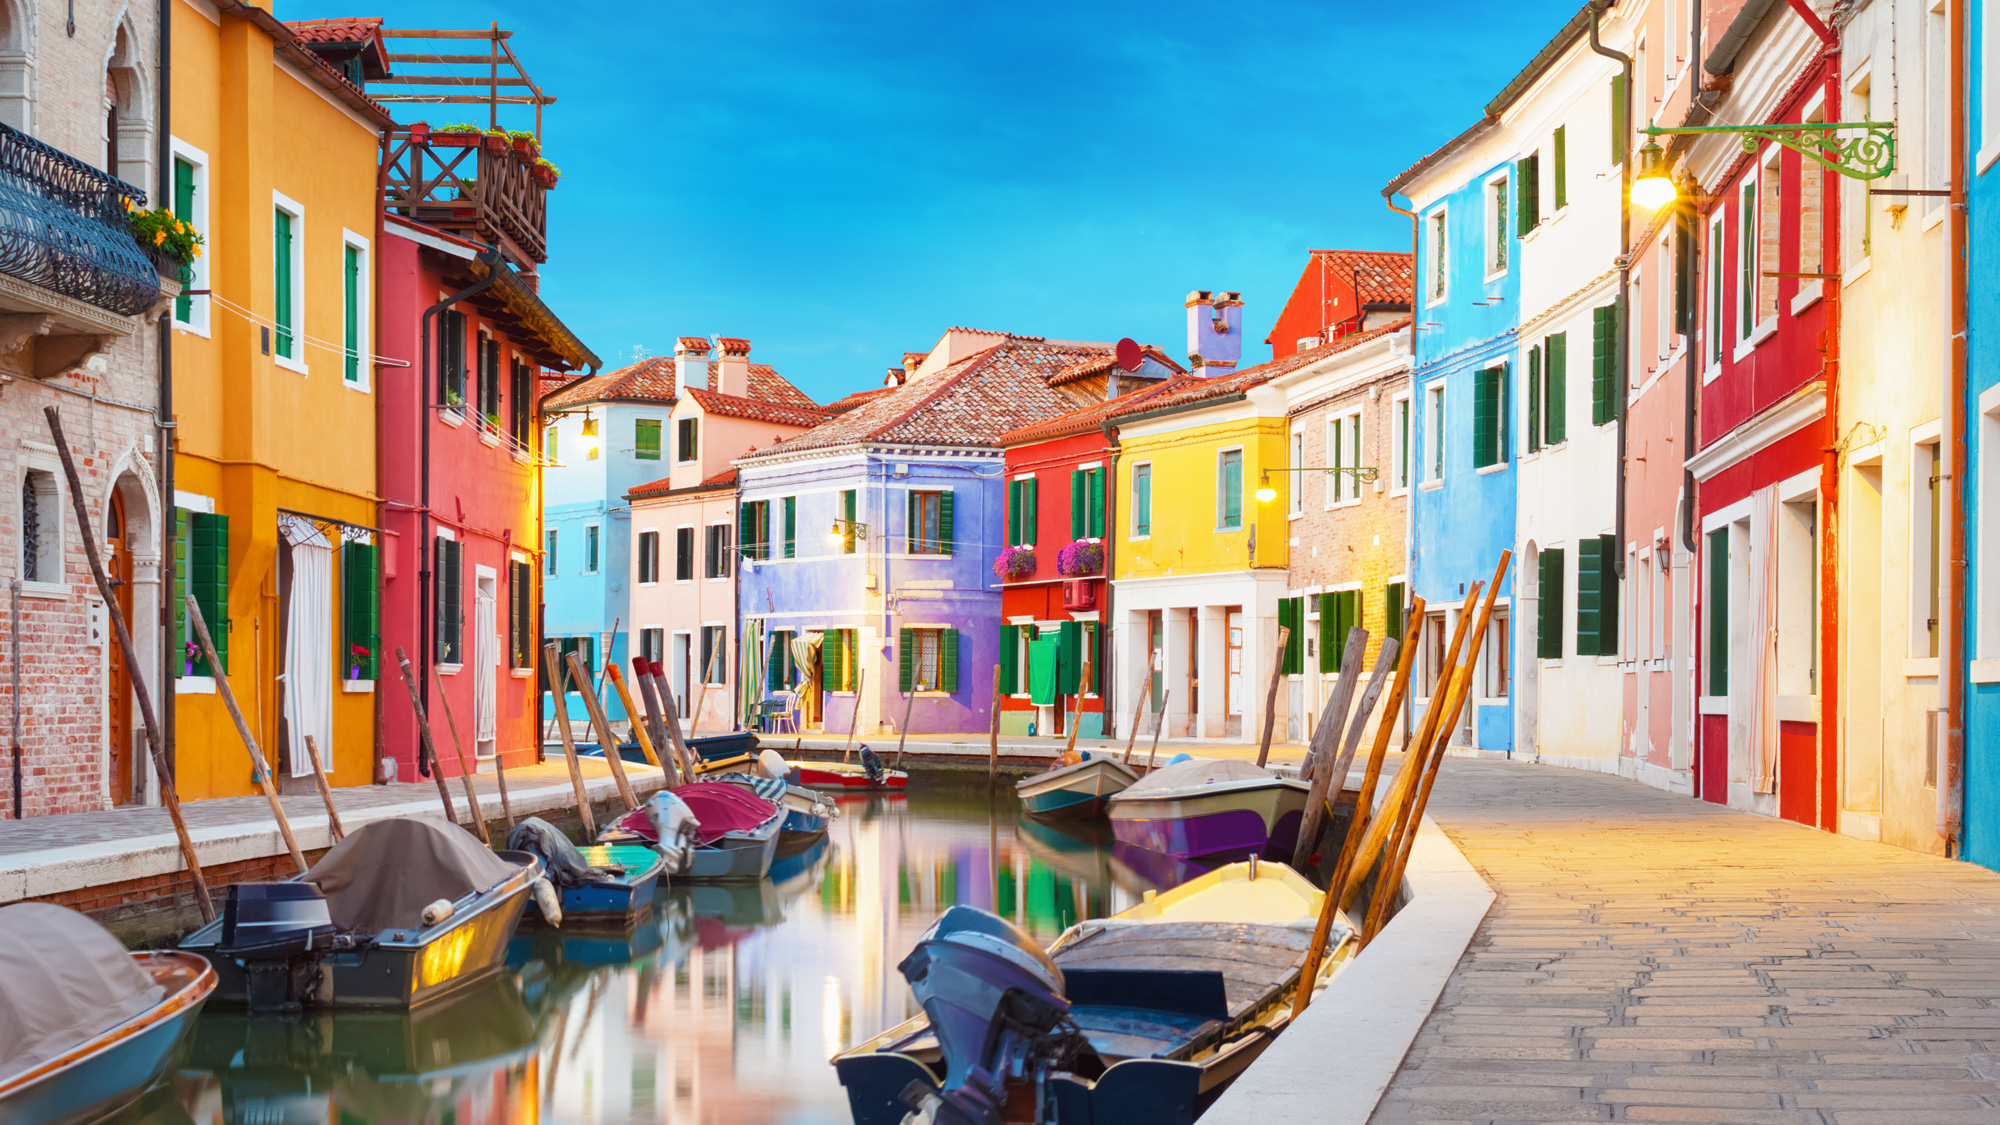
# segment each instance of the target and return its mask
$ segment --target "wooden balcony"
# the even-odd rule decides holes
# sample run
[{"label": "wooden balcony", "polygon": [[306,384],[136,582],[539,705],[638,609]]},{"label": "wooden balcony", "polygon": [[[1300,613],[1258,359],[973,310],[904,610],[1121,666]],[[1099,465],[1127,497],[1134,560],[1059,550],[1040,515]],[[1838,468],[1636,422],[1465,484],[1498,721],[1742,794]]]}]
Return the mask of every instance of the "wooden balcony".
[{"label": "wooden balcony", "polygon": [[477,134],[443,134],[432,131],[418,140],[406,126],[391,133],[385,158],[384,207],[391,213],[497,248],[518,270],[531,271],[546,260],[546,188],[534,178],[531,161],[512,149],[506,141]]}]

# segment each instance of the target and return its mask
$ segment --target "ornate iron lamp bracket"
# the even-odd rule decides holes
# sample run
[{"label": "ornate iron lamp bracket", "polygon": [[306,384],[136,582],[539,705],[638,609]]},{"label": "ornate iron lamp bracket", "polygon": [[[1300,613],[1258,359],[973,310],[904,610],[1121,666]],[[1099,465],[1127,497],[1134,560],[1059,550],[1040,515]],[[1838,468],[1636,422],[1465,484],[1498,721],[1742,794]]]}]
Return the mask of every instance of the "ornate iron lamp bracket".
[{"label": "ornate iron lamp bracket", "polygon": [[[1674,135],[1733,134],[1740,136],[1744,152],[1754,153],[1762,142],[1775,143],[1790,149],[1838,174],[1864,181],[1886,177],[1895,170],[1894,124],[1889,122],[1861,121],[1822,123],[1686,127],[1646,127],[1642,131],[1650,137]],[[1858,135],[1841,137],[1842,131]]]}]

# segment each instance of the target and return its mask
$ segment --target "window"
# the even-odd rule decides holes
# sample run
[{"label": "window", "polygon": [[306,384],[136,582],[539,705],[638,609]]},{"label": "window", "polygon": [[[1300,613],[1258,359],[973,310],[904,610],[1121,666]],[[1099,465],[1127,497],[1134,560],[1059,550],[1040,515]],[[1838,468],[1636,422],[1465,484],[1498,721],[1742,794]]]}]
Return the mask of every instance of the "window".
[{"label": "window", "polygon": [[1514,176],[1516,195],[1516,210],[1517,233],[1525,236],[1540,223],[1540,174],[1539,153],[1531,153],[1516,162]]},{"label": "window", "polygon": [[[1799,222],[1798,273],[1812,274],[1824,272],[1825,217],[1824,200],[1826,173],[1818,164],[1801,159],[1799,183]],[[1816,123],[1825,121],[1824,107],[1820,104],[1804,117],[1807,122]],[[1819,279],[1802,278],[1798,284],[1801,291],[1820,288]]]},{"label": "window", "polygon": [[1707,670],[1706,694],[1718,697],[1729,695],[1729,619],[1730,529],[1724,526],[1708,533],[1706,542],[1707,586],[1703,600],[1703,612],[1706,618],[1704,664]]},{"label": "window", "polygon": [[[1288,512],[1292,515],[1302,514],[1304,510],[1304,482],[1302,474],[1288,472],[1285,476],[1288,487]],[[1303,432],[1293,431],[1290,436],[1289,459],[1289,466],[1293,468],[1305,466],[1304,437]]]},{"label": "window", "polygon": [[675,569],[675,580],[681,582],[693,581],[694,576],[695,528],[690,526],[676,528]]},{"label": "window", "polygon": [[1723,352],[1723,345],[1726,335],[1724,327],[1726,306],[1724,293],[1726,232],[1723,215],[1719,213],[1712,221],[1709,230],[1709,245],[1707,280],[1707,312],[1705,329],[1707,342],[1707,366],[1719,367]]},{"label": "window", "polygon": [[905,693],[933,691],[952,693],[958,690],[958,662],[959,636],[957,630],[946,628],[905,628],[900,631],[899,690]]},{"label": "window", "polygon": [[1917,658],[1936,657],[1940,655],[1942,568],[1942,463],[1940,442],[1934,438],[1913,446],[1910,556],[1912,601],[1910,617],[1911,656]]},{"label": "window", "polygon": [[1408,634],[1408,623],[1405,617],[1407,600],[1405,583],[1399,581],[1389,583],[1384,587],[1385,629],[1385,636],[1393,636],[1403,640]]},{"label": "window", "polygon": [[529,440],[534,416],[533,368],[516,357],[510,363],[510,386],[509,390],[510,416],[509,435],[517,446],[524,448]]},{"label": "window", "polygon": [[1008,485],[1008,545],[1034,545],[1037,541],[1038,503],[1038,482],[1035,477],[1012,480]]},{"label": "window", "polygon": [[1442,481],[1445,465],[1445,384],[1441,381],[1427,387],[1427,431],[1426,435],[1427,469],[1426,482]]},{"label": "window", "polygon": [[1647,555],[1646,578],[1648,582],[1649,613],[1648,618],[1649,639],[1648,650],[1653,660],[1660,661],[1666,658],[1666,594],[1668,574],[1670,567],[1670,554],[1664,550],[1654,550]]},{"label": "window", "polygon": [[61,495],[53,472],[30,469],[23,472],[20,499],[20,574],[24,583],[60,584],[65,581],[62,542],[64,515],[61,505]]},{"label": "window", "polygon": [[499,342],[483,329],[477,335],[477,383],[476,388],[478,413],[490,427],[497,429],[500,422],[500,375],[501,359]]},{"label": "window", "polygon": [[1504,364],[1476,371],[1474,375],[1474,431],[1473,438],[1475,467],[1482,468],[1504,463],[1508,456],[1507,428],[1508,403],[1507,371]]},{"label": "window", "polygon": [[704,576],[711,579],[726,578],[730,573],[730,529],[728,524],[711,524],[706,529]]},{"label": "window", "polygon": [[770,556],[770,504],[767,499],[740,503],[738,509],[738,539],[743,557],[766,561]]},{"label": "window", "polygon": [[1576,621],[1576,650],[1579,655],[1617,655],[1619,622],[1615,540],[1609,535],[1583,538],[1579,543]]},{"label": "window", "polygon": [[1511,640],[1507,608],[1496,606],[1491,613],[1484,639],[1481,661],[1483,675],[1482,694],[1486,699],[1503,700],[1507,698],[1511,679]]},{"label": "window", "polygon": [[[1351,470],[1362,468],[1362,415],[1359,409],[1334,418],[1329,423],[1327,447],[1331,458],[1328,464],[1331,468]],[[1361,487],[1358,479],[1343,473],[1327,474],[1328,506],[1357,502],[1361,499]]]},{"label": "window", "polygon": [[1442,681],[1447,653],[1446,617],[1443,612],[1426,614],[1420,643],[1422,647],[1419,652],[1420,670],[1421,698],[1426,700],[1434,696]]},{"label": "window", "polygon": [[558,530],[548,530],[545,535],[544,573],[549,576],[555,576],[558,572]]},{"label": "window", "polygon": [[773,630],[770,635],[766,672],[766,690],[773,692],[790,690],[799,678],[795,657],[791,649],[791,642],[795,636],[794,632],[787,630]]},{"label": "window", "polygon": [[1536,656],[1542,659],[1560,659],[1563,654],[1563,629],[1565,601],[1565,551],[1560,548],[1544,548],[1539,552],[1537,577]]},{"label": "window", "polygon": [[511,669],[528,669],[535,667],[535,648],[538,635],[531,564],[525,560],[513,559],[509,563],[509,648]]},{"label": "window", "polygon": [[850,692],[856,689],[855,675],[859,660],[858,631],[853,629],[829,629],[824,632],[821,653],[821,682],[823,690],[829,692]]},{"label": "window", "polygon": [[304,302],[303,210],[300,205],[274,192],[273,230],[274,260],[273,353],[281,365],[303,372],[302,319],[300,312]]},{"label": "window", "polygon": [[648,585],[657,583],[659,579],[659,533],[653,530],[641,531],[637,537],[637,582]]},{"label": "window", "polygon": [[701,633],[701,668],[704,682],[713,685],[728,684],[729,663],[726,654],[727,626],[703,626]]},{"label": "window", "polygon": [[1559,126],[1554,131],[1552,141],[1552,196],[1554,209],[1559,212],[1567,206],[1566,149],[1566,127]]},{"label": "window", "polygon": [[1362,624],[1361,590],[1344,590],[1324,593],[1319,598],[1318,671],[1327,674],[1338,672],[1343,661],[1346,642],[1352,629]]},{"label": "window", "polygon": [[558,425],[550,424],[544,430],[543,454],[548,461],[555,462],[558,458]]},{"label": "window", "polygon": [[1429,214],[1427,222],[1428,254],[1426,261],[1427,284],[1426,291],[1428,303],[1434,304],[1444,300],[1448,291],[1448,280],[1447,207],[1440,206]]},{"label": "window", "polygon": [[1071,471],[1071,500],[1070,511],[1072,540],[1101,539],[1104,531],[1105,498],[1104,493],[1104,470],[1101,466]]},{"label": "window", "polygon": [[600,568],[601,529],[599,525],[589,524],[584,527],[584,559],[583,574],[597,574]]},{"label": "window", "polygon": [[1758,251],[1757,233],[1758,229],[1757,186],[1754,176],[1746,179],[1741,187],[1738,210],[1738,279],[1737,324],[1739,341],[1747,341],[1755,330],[1760,302],[1757,273]]},{"label": "window", "polygon": [[1243,452],[1240,448],[1220,452],[1218,456],[1217,489],[1217,530],[1240,530],[1243,526]]},{"label": "window", "polygon": [[1509,228],[1509,177],[1503,175],[1488,181],[1486,185],[1486,273],[1489,278],[1506,272],[1508,265],[1508,254],[1512,232]]},{"label": "window", "polygon": [[634,423],[634,457],[638,460],[658,461],[661,457],[661,422],[657,419],[636,419]]},{"label": "window", "polygon": [[638,657],[649,664],[663,663],[665,657],[664,638],[664,629],[656,627],[649,627],[638,630]]},{"label": "window", "polygon": [[[231,626],[229,615],[229,516],[176,507],[177,541],[181,554],[174,562],[174,648],[184,652],[184,645],[198,640],[186,614],[185,597],[193,593],[225,674],[228,670]],[[178,674],[205,677],[214,675],[205,655],[173,662]],[[54,502],[52,477],[48,502]]]},{"label": "window", "polygon": [[1150,537],[1152,487],[1152,465],[1148,463],[1133,465],[1131,502],[1132,510],[1132,537],[1137,538]]},{"label": "window", "polygon": [[1412,405],[1409,396],[1394,398],[1392,405],[1393,424],[1392,435],[1392,480],[1394,489],[1400,491],[1408,489],[1411,478],[1411,454],[1410,450]]},{"label": "window", "polygon": [[1598,425],[1608,424],[1617,418],[1622,402],[1622,391],[1619,383],[1618,320],[1616,304],[1593,308],[1592,424]]},{"label": "window", "polygon": [[360,235],[343,230],[342,276],[343,280],[343,379],[349,386],[366,387],[371,366],[368,324],[369,301],[372,290],[368,275],[368,241]]},{"label": "window", "polygon": [[858,490],[851,489],[840,492],[840,509],[844,532],[841,538],[841,554],[855,554],[857,549],[857,536],[854,531],[858,507]]},{"label": "window", "polygon": [[586,449],[587,455],[587,460],[595,461],[599,458],[598,423],[595,418],[587,418],[582,422],[581,429],[582,442]]},{"label": "window", "polygon": [[[173,212],[177,220],[187,223],[206,238],[209,234],[206,155],[174,138],[169,141],[173,151]],[[176,299],[173,317],[175,324],[205,336],[209,331],[210,304],[207,296],[192,295],[188,290],[207,290],[209,275],[208,255],[215,247],[204,246],[204,254],[193,261],[183,281],[183,294]]]},{"label": "window", "polygon": [[796,558],[797,540],[797,512],[796,497],[786,496],[781,500],[782,540],[782,557],[788,559]]},{"label": "window", "polygon": [[465,400],[465,345],[467,322],[465,314],[456,310],[448,310],[438,317],[438,402],[442,406],[462,414]]},{"label": "window", "polygon": [[1610,79],[1609,99],[1610,103],[1609,123],[1610,131],[1610,164],[1614,167],[1625,162],[1627,153],[1629,125],[1626,82],[1623,74],[1614,74]]},{"label": "window", "polygon": [[1691,217],[1678,215],[1674,218],[1670,244],[1673,263],[1671,278],[1673,295],[1671,302],[1672,332],[1669,350],[1684,346],[1692,334],[1696,299],[1695,292],[1694,256],[1695,242]]},{"label": "window", "polygon": [[435,661],[441,665],[463,665],[462,546],[457,540],[440,535],[435,541],[434,588],[433,602],[435,611]]},{"label": "window", "polygon": [[343,680],[371,681],[375,679],[380,652],[379,627],[379,571],[376,545],[350,540],[341,545],[341,596],[343,633],[340,659],[336,675]]},{"label": "window", "polygon": [[948,491],[911,490],[907,495],[907,549],[910,554],[950,554],[952,550],[952,493]]},{"label": "window", "polygon": [[1777,315],[1778,283],[1775,275],[1780,269],[1780,238],[1782,231],[1782,216],[1780,205],[1782,148],[1775,146],[1765,155],[1758,181],[1758,211],[1756,247],[1756,261],[1758,277],[1757,320],[1760,326]]},{"label": "window", "polygon": [[1304,671],[1305,611],[1306,600],[1303,596],[1277,599],[1278,623],[1281,629],[1287,630],[1285,644],[1280,663],[1280,674],[1295,675]]},{"label": "window", "polygon": [[1655,256],[1655,303],[1656,361],[1663,363],[1672,354],[1674,347],[1674,255],[1673,238],[1670,230],[1657,243]]},{"label": "window", "polygon": [[686,463],[697,461],[697,453],[698,419],[690,417],[677,420],[676,435],[677,462]]},{"label": "window", "polygon": [[1531,454],[1539,451],[1542,443],[1543,349],[1539,344],[1530,348],[1527,354],[1527,374],[1525,390],[1525,407],[1527,414],[1526,437],[1526,452]]},{"label": "window", "polygon": [[[1874,207],[1867,193],[1872,184],[1842,176],[1842,197],[1840,203],[1842,234],[1840,268],[1851,276],[1867,259],[1871,251],[1869,223],[1869,213]],[[1840,119],[1850,121],[1875,120],[1872,93],[1872,71],[1864,65],[1857,75],[1849,76],[1845,115]],[[1981,23],[1994,23],[1982,5]],[[1990,135],[1995,126],[1989,116],[1983,127]],[[1990,85],[1995,80],[1989,75],[1984,80]]]}]

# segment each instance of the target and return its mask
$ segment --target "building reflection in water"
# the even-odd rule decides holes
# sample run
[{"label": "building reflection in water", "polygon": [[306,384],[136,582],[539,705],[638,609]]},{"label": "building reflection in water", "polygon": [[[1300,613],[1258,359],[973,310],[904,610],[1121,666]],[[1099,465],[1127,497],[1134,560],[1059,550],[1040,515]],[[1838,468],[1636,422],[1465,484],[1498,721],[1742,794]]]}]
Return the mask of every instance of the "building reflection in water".
[{"label": "building reflection in water", "polygon": [[530,1125],[540,1122],[748,1125],[846,1122],[846,1102],[828,1058],[917,1010],[895,966],[940,911],[956,903],[997,910],[1045,941],[1079,919],[1114,913],[1186,874],[1121,859],[1101,825],[1060,830],[1022,818],[1010,789],[990,795],[982,785],[968,791],[918,789],[906,797],[845,798],[826,845],[782,864],[768,883],[671,887],[661,891],[652,916],[632,933],[524,928],[514,942],[506,976],[420,1013],[362,1013],[255,1019],[218,1010],[205,1014],[172,1090],[157,1092],[130,1120],[211,1125]]}]

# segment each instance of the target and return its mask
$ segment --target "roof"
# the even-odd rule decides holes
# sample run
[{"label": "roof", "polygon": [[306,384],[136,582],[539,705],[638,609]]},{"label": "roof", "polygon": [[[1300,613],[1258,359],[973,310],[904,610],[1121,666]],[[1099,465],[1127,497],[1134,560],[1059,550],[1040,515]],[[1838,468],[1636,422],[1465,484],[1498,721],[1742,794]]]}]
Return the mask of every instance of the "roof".
[{"label": "roof", "polygon": [[[770,364],[748,363],[748,397],[772,403],[786,405],[805,410],[819,411],[818,404],[783,377]],[[711,361],[708,366],[709,389],[719,388],[719,361]]]},{"label": "roof", "polygon": [[215,0],[220,13],[247,20],[272,38],[276,53],[297,66],[336,98],[381,128],[393,126],[393,119],[387,110],[346,77],[339,69],[313,51],[292,28],[262,8],[239,0]]},{"label": "roof", "polygon": [[1207,400],[1228,397],[1258,387],[1278,377],[1323,361],[1353,348],[1408,328],[1413,321],[1409,318],[1400,318],[1392,323],[1342,337],[1337,340],[1269,362],[1218,377],[1175,380],[1171,392],[1154,396],[1142,406],[1132,410],[1120,410],[1115,417],[1144,411],[1189,405]]},{"label": "roof", "polygon": [[1412,304],[1415,286],[1414,254],[1406,251],[1321,250],[1311,252],[1339,276],[1352,279],[1355,283],[1357,300],[1363,305],[1408,307]]},{"label": "roof", "polygon": [[301,41],[311,43],[352,43],[381,40],[382,17],[345,17],[313,20],[285,21]]},{"label": "roof", "polygon": [[[1059,386],[1108,371],[1118,362],[1114,353],[1089,357],[1072,364],[1058,372],[1050,381],[1050,385]],[[1160,363],[1176,373],[1185,374],[1187,369],[1154,345],[1145,345],[1142,349],[1143,355]]]},{"label": "roof", "polygon": [[[749,363],[748,396],[721,395],[716,389],[720,381],[719,361],[707,363],[709,397],[698,398],[705,409],[736,416],[810,427],[824,421],[827,413],[768,364]],[[545,409],[562,409],[600,401],[649,402],[671,405],[679,398],[675,382],[675,359],[669,355],[648,358],[609,372],[571,381],[543,399]],[[754,406],[762,413],[741,413]],[[721,402],[721,407],[710,407],[710,401]]]},{"label": "roof", "polygon": [[1007,432],[999,438],[1002,445],[1013,446],[1089,432],[1121,415],[1152,408],[1164,398],[1175,395],[1195,384],[1209,381],[1198,377],[1182,373],[1116,398],[1091,404],[1073,412]]},{"label": "roof", "polygon": [[800,407],[789,404],[731,395],[703,388],[690,388],[687,393],[708,413],[807,428],[818,425],[832,416],[818,409]]},{"label": "roof", "polygon": [[651,357],[625,367],[572,381],[544,398],[543,409],[558,409],[598,401],[647,401],[671,404],[676,398],[674,362],[671,357]]},{"label": "roof", "polygon": [[852,410],[869,401],[897,390],[898,386],[883,386],[853,392],[822,407],[823,412],[830,415],[842,414]]},{"label": "roof", "polygon": [[677,492],[684,493],[702,492],[734,487],[737,477],[737,470],[731,467],[704,480],[697,485],[676,490],[671,485],[671,476],[636,486],[627,491],[627,497],[634,499],[670,495]]},{"label": "roof", "polygon": [[1058,373],[1078,361],[1110,354],[1109,345],[1047,342],[1041,337],[1010,336],[993,346],[966,357],[926,377],[888,389],[819,426],[738,460],[750,460],[862,443],[997,447],[1001,434],[1069,412],[1079,405],[1075,398],[1051,384]]},{"label": "roof", "polygon": [[1583,6],[1565,24],[1552,40],[1533,56],[1527,65],[1522,68],[1485,107],[1484,116],[1462,133],[1431,153],[1423,157],[1393,179],[1381,190],[1384,197],[1393,196],[1421,175],[1460,150],[1498,121],[1502,113],[1516,101],[1532,83],[1550,68],[1561,54],[1587,34],[1592,9],[1600,3],[1607,7],[1614,6],[1617,0],[1585,0]]}]

